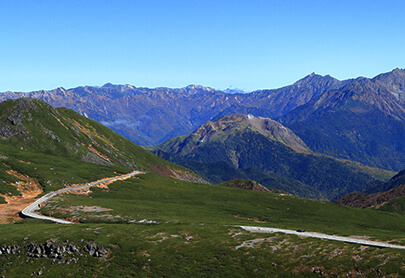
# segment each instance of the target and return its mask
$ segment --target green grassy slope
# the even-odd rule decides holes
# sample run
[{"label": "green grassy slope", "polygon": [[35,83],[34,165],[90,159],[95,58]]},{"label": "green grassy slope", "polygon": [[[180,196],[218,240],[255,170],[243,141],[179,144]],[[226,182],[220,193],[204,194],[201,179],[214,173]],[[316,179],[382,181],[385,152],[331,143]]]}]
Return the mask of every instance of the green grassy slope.
[{"label": "green grassy slope", "polygon": [[[150,174],[143,174],[125,181],[118,181],[109,186],[109,191],[93,187],[91,196],[62,195],[41,210],[45,213],[63,217],[75,217],[85,223],[100,222],[126,223],[130,220],[148,219],[160,221],[162,223],[185,224],[196,224],[200,223],[216,225],[247,224],[253,224],[247,218],[261,220],[267,224],[254,224],[294,229],[303,228],[309,230],[346,235],[355,234],[361,235],[365,234],[379,236],[398,236],[405,233],[405,216],[369,210],[365,210],[341,206],[328,202],[302,198],[278,193],[259,192],[225,187],[224,186],[196,184]],[[104,217],[91,217],[93,213],[77,212],[70,212],[57,207],[66,208],[79,205],[100,206],[113,210],[101,213]],[[119,216],[110,221],[108,215]]]},{"label": "green grassy slope", "polygon": [[161,174],[172,175],[173,170],[180,173],[191,172],[182,167],[170,163],[154,155],[100,124],[84,117],[71,110],[63,108],[54,109],[43,101],[32,99],[7,100],[0,105],[0,194],[18,195],[14,185],[19,179],[9,174],[10,170],[32,177],[39,182],[45,191],[55,190],[66,184],[85,182],[132,171],[134,169],[156,172]]},{"label": "green grassy slope", "polygon": [[[351,273],[363,274],[368,277],[379,273],[383,276],[404,275],[404,251],[387,249],[366,248],[356,245],[278,234],[250,234],[233,225],[249,225],[298,229],[344,235],[366,235],[376,239],[405,244],[405,216],[390,213],[341,207],[330,203],[273,193],[249,191],[214,185],[208,186],[181,181],[146,173],[137,177],[111,184],[108,190],[95,188],[89,196],[63,195],[48,203],[42,211],[55,215],[77,217],[86,223],[78,225],[53,225],[27,219],[22,224],[1,226],[0,242],[25,246],[32,242],[40,244],[51,238],[62,244],[70,242],[82,249],[89,241],[108,247],[109,255],[101,259],[93,258],[82,251],[82,255],[74,255],[79,261],[70,264],[54,262],[49,258],[28,258],[23,252],[15,255],[0,255],[0,274],[9,277],[21,277],[36,273],[42,268],[45,277],[59,277],[68,274],[77,277],[135,276],[140,277],[208,277],[317,277],[319,270],[327,277],[342,276]],[[66,211],[79,206],[111,209],[98,213],[74,210]],[[158,220],[161,224],[126,224],[130,220]]]},{"label": "green grassy slope", "polygon": [[378,208],[381,211],[393,212],[398,213],[405,214],[405,196],[401,196],[394,199]]}]

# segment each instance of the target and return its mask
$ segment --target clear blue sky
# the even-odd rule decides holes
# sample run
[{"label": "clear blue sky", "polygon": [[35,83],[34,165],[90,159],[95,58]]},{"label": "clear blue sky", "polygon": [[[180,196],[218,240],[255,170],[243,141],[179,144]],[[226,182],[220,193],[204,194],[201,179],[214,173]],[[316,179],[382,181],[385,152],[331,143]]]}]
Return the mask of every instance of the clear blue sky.
[{"label": "clear blue sky", "polygon": [[329,74],[339,79],[361,76],[372,77],[382,72],[405,67],[405,25],[404,21],[405,1],[372,1],[340,0],[298,1],[212,0],[156,1],[151,0],[135,1],[72,0],[66,1],[25,0],[0,0],[0,91],[29,91],[62,87],[69,88],[85,85],[101,86],[105,83],[130,84],[139,87],[182,87],[192,83],[222,89],[232,86],[249,91],[264,88],[276,88],[288,85],[312,72],[324,75]]}]

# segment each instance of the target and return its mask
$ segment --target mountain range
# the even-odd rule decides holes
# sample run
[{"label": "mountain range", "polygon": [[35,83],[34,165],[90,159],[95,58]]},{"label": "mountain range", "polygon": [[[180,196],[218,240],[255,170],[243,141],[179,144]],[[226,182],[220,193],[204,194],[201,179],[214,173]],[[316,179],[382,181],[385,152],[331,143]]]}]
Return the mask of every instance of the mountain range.
[{"label": "mountain range", "polygon": [[101,87],[84,86],[66,90],[62,88],[49,91],[40,91],[27,93],[7,92],[0,94],[0,100],[27,96],[44,100],[55,107],[67,107],[103,124],[140,145],[157,145],[175,136],[190,134],[207,121],[211,121],[225,115],[240,114],[259,116],[279,121],[300,137],[311,150],[339,158],[357,161],[367,165],[397,171],[403,170],[405,163],[405,144],[403,139],[405,134],[405,69],[394,69],[393,71],[379,75],[371,79],[362,77],[340,81],[328,75],[322,76],[313,73],[289,86],[277,89],[231,94],[198,85],[191,85],[180,89],[160,88],[139,88],[129,85],[114,85],[108,83]]},{"label": "mountain range", "polygon": [[24,93],[16,92],[6,92],[0,94],[0,100],[23,97],[40,98],[55,107],[66,107],[74,110],[109,127],[140,145],[156,145],[175,136],[187,134],[193,131],[208,120],[215,119],[220,116],[238,113],[267,117],[274,119],[304,104],[324,92],[341,87],[349,81],[340,81],[329,76],[321,76],[313,73],[291,85],[280,89],[255,91],[251,93],[229,93],[198,85],[190,85],[184,88],[177,89],[165,88],[139,88],[129,85],[115,85],[108,83],[101,87],[84,86],[71,89],[58,88],[54,90]]}]

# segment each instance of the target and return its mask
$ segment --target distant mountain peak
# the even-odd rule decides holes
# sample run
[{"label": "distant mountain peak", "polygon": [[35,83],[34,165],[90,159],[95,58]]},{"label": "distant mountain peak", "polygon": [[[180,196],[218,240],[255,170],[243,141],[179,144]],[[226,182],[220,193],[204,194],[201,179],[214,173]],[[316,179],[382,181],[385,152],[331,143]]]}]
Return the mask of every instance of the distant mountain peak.
[{"label": "distant mountain peak", "polygon": [[230,86],[230,87],[222,91],[229,94],[243,94],[247,93],[247,92],[241,89],[233,87],[234,86]]},{"label": "distant mountain peak", "polygon": [[396,68],[390,72],[380,74],[374,77],[372,80],[377,80],[382,81],[389,80],[391,81],[397,79],[404,79],[405,77],[405,69]]},{"label": "distant mountain peak", "polygon": [[[58,88],[51,90],[49,92],[57,94],[63,94],[67,93],[67,90],[66,89],[62,87],[58,87]],[[38,92],[40,92],[43,93],[47,91],[42,90]]]},{"label": "distant mountain peak", "polygon": [[314,72],[312,72],[312,73],[297,81],[293,84],[300,86],[300,85],[304,85],[316,82],[336,82],[334,83],[342,82],[337,79],[336,79],[329,75],[324,75],[324,76],[317,74]]},{"label": "distant mountain peak", "polygon": [[405,103],[405,69],[396,68],[390,72],[378,75],[372,79],[370,79],[374,82],[383,86],[393,95],[394,95],[397,100],[403,103]]},{"label": "distant mountain peak", "polygon": [[195,84],[191,84],[185,87],[188,90],[200,90],[213,91],[215,90],[209,87],[206,87],[201,85]]},{"label": "distant mountain peak", "polygon": [[116,89],[120,91],[132,90],[136,88],[136,87],[133,86],[128,84],[122,85],[118,85],[110,83],[108,83],[104,84],[101,88]]},{"label": "distant mountain peak", "polygon": [[391,72],[394,74],[398,74],[405,75],[405,69],[401,69],[397,67],[398,68],[396,68]]}]

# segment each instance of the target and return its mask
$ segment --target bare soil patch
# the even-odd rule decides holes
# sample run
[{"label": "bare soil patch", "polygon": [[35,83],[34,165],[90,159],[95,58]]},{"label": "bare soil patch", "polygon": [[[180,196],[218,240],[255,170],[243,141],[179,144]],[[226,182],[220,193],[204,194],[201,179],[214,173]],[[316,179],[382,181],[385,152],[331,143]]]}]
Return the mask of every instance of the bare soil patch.
[{"label": "bare soil patch", "polygon": [[31,203],[35,202],[37,194],[43,193],[42,188],[38,181],[26,175],[24,175],[10,169],[7,173],[13,175],[21,180],[21,181],[13,184],[21,194],[21,196],[14,196],[2,195],[7,203],[8,204],[0,204],[0,224],[13,223],[17,221],[21,221],[23,219],[19,216],[19,212],[21,211]]}]

